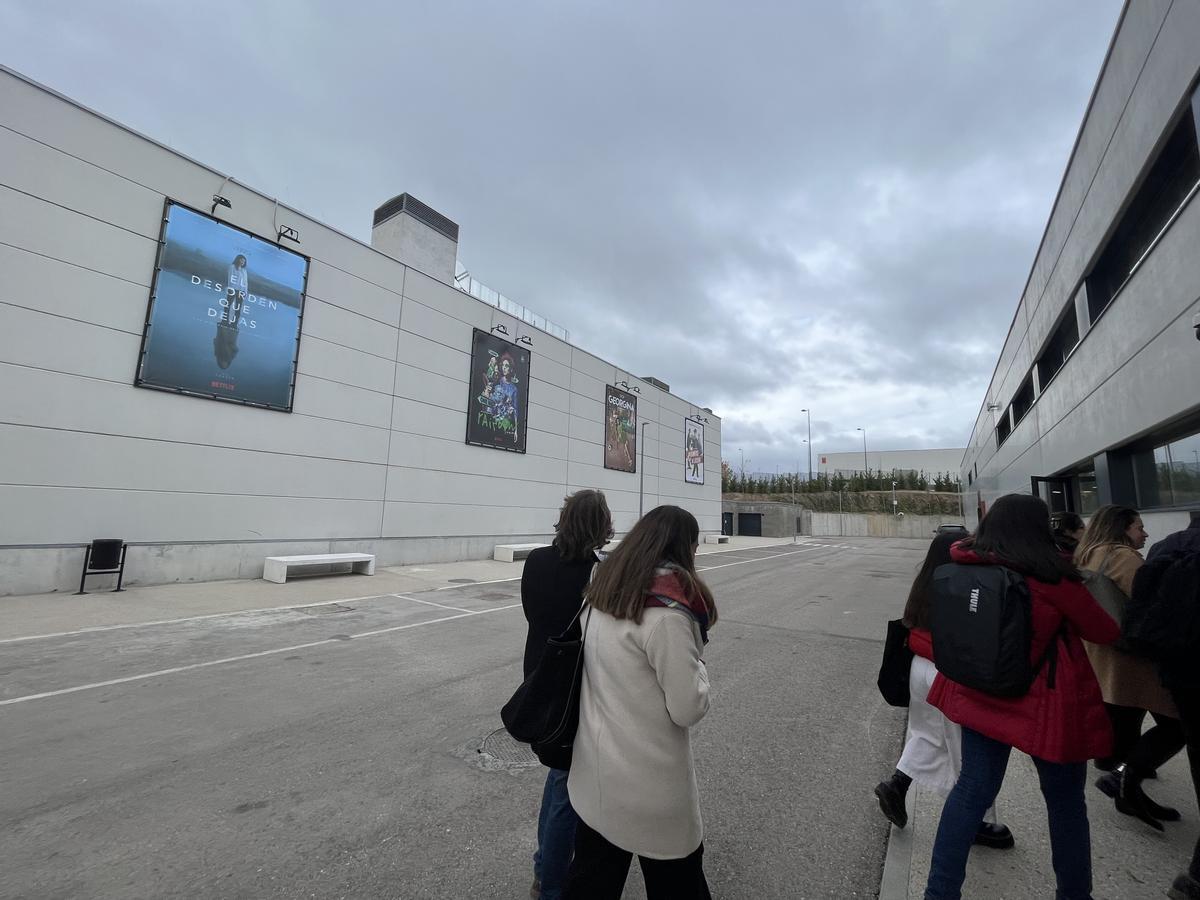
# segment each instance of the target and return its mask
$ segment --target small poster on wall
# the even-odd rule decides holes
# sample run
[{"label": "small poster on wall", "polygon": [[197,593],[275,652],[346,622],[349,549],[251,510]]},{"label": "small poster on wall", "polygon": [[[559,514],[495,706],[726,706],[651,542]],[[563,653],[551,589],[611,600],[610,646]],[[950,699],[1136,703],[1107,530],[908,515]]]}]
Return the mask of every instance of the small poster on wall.
[{"label": "small poster on wall", "polygon": [[690,419],[685,419],[684,426],[684,455],[685,479],[686,483],[704,485],[704,431],[703,424]]},{"label": "small poster on wall", "polygon": [[632,473],[636,471],[637,411],[637,398],[632,394],[611,386],[606,386],[604,441],[604,468]]},{"label": "small poster on wall", "polygon": [[291,412],[308,267],[308,258],[173,201],[167,201],[155,274],[135,385]]},{"label": "small poster on wall", "polygon": [[530,361],[530,353],[517,345],[490,333],[475,328],[473,332],[466,439],[468,444],[522,453],[526,452],[528,393]]}]

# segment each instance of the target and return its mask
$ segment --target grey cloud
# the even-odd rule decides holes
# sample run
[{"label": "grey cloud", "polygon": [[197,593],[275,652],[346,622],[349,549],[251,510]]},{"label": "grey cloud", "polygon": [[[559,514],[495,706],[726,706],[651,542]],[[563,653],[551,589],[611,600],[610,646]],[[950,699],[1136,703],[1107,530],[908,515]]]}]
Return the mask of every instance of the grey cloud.
[{"label": "grey cloud", "polygon": [[374,206],[406,189],[462,224],[461,256],[479,279],[571,330],[577,343],[638,374],[656,374],[683,396],[724,416],[724,441],[771,468],[800,457],[800,407],[814,408],[814,444],[825,450],[855,449],[864,423],[875,447],[963,444],[1015,307],[1119,9],[1121,0],[983,3],[808,2],[508,3],[263,2],[81,4],[64,0],[16,0],[0,7],[0,52],[13,67],[352,234],[366,239]]}]

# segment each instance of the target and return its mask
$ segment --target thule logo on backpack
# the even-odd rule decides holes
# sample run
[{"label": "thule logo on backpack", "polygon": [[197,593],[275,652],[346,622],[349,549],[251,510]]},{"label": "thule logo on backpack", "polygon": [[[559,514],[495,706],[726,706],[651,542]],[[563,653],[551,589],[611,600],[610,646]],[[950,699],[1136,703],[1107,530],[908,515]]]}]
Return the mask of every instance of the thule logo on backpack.
[{"label": "thule logo on backpack", "polygon": [[971,590],[969,601],[969,612],[976,613],[978,610],[980,591],[979,587]]}]

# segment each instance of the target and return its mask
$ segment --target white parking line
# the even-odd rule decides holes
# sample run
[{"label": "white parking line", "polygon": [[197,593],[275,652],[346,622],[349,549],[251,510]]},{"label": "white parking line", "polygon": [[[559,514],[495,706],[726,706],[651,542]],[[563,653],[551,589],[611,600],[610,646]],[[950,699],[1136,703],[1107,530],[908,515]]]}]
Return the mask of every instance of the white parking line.
[{"label": "white parking line", "polygon": [[398,598],[414,602],[447,610],[462,612],[473,612],[470,610],[438,603],[431,601],[419,599],[419,598],[397,593],[390,595]]},{"label": "white parking line", "polygon": [[139,681],[253,659],[325,645],[361,639],[469,617],[518,608],[519,603],[506,606],[443,617],[431,620],[352,634],[342,638],[330,638],[307,643],[246,654],[108,680],[8,699],[0,701],[0,707],[132,682]]},{"label": "white parking line", "polygon": [[246,615],[312,608],[317,607],[392,598],[392,593],[366,596],[267,608],[253,608],[210,614],[163,620],[158,620],[88,627],[71,631],[48,633],[0,639],[0,645],[19,642],[64,637],[126,629],[168,625]]},{"label": "white parking line", "polygon": [[819,547],[809,547],[804,549],[777,554],[769,556],[723,564],[703,567],[697,566],[697,571],[700,572],[723,568],[790,556],[800,555],[818,549],[822,549]]}]

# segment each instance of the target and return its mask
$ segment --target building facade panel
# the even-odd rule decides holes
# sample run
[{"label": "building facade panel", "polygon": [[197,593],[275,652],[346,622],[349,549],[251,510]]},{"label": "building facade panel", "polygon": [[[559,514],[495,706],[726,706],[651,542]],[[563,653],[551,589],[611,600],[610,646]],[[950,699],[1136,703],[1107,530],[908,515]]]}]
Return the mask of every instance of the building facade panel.
[{"label": "building facade panel", "polygon": [[[1128,3],[1100,77],[1020,306],[1032,310],[1029,330],[1012,327],[985,402],[1012,404],[1015,382],[1003,364],[1006,359],[1049,360],[1038,373],[1030,427],[1017,427],[997,451],[995,425],[981,409],[963,466],[967,508],[973,521],[1002,493],[1036,491],[1055,508],[1088,514],[1103,502],[1138,506],[1157,535],[1186,522],[1189,510],[1199,509],[1200,448],[1187,460],[1188,436],[1200,433],[1200,348],[1192,319],[1200,313],[1200,268],[1195,251],[1200,235],[1198,137],[1192,111],[1200,68],[1200,10],[1194,4]],[[1075,326],[1076,347],[1056,345],[1063,321]]]},{"label": "building facade panel", "polygon": [[[0,568],[17,573],[0,591],[65,589],[78,578],[62,561],[97,535],[136,541],[128,583],[255,576],[256,554],[370,547],[383,564],[488,556],[494,543],[550,536],[564,494],[581,487],[604,488],[624,530],[635,521],[640,499],[647,509],[666,497],[679,497],[711,531],[719,529],[720,474],[701,487],[683,484],[680,417],[698,408],[511,315],[11,73],[0,69],[0,246],[0,354],[0,439],[15,458],[1,493]],[[294,229],[300,240],[283,244],[310,259],[291,414],[133,386],[167,198],[207,213],[217,193],[229,203],[216,209],[217,219],[272,242],[283,227]],[[525,454],[466,445],[471,331],[501,326],[532,353]],[[604,385],[623,380],[639,388],[639,419],[646,422],[637,475],[603,469]],[[719,473],[720,418],[708,415],[706,471]]]}]

